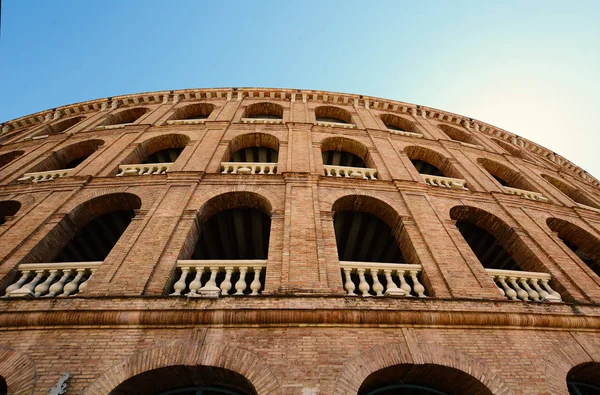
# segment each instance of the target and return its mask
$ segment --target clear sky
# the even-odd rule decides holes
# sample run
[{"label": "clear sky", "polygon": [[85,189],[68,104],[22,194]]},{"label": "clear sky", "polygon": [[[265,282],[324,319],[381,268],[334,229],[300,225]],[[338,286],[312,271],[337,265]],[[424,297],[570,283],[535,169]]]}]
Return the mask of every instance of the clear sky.
[{"label": "clear sky", "polygon": [[600,132],[596,118],[600,108],[600,0],[586,1],[386,1],[282,0],[278,1],[140,0],[83,1],[3,0],[0,46],[0,122],[49,108],[97,98],[137,92],[186,88],[243,86],[318,89],[377,96],[434,107],[479,119],[530,139],[564,156],[600,179]]}]

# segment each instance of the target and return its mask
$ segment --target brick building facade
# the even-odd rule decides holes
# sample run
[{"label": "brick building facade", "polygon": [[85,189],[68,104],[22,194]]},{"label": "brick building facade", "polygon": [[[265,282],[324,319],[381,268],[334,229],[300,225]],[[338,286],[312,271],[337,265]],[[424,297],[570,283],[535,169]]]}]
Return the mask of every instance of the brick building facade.
[{"label": "brick building facade", "polygon": [[64,383],[66,394],[388,394],[583,394],[600,389],[600,183],[568,160],[530,141],[480,121],[431,108],[377,98],[320,91],[237,88],[143,93],[90,101],[32,114],[3,124],[0,145],[0,296],[0,394],[45,394]]}]

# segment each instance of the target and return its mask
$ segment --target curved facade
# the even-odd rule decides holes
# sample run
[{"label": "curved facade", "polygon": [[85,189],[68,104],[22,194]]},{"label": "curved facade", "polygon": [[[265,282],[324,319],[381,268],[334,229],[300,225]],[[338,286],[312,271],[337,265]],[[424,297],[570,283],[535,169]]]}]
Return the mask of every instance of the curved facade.
[{"label": "curved facade", "polygon": [[331,92],[282,89],[232,88],[143,93],[90,101],[29,115],[3,124],[0,136],[0,322],[0,393],[39,394],[64,387],[67,394],[577,394],[600,389],[600,183],[573,163],[528,140],[476,120],[431,108],[377,98]]}]

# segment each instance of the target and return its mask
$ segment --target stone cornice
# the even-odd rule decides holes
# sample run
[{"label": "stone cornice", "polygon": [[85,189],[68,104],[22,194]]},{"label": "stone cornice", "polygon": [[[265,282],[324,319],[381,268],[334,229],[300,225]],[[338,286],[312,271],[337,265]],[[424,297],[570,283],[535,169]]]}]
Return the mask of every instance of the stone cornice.
[{"label": "stone cornice", "polygon": [[336,105],[345,105],[398,113],[408,113],[414,116],[459,125],[500,138],[540,155],[578,175],[595,186],[600,186],[600,182],[578,166],[559,155],[531,141],[509,132],[486,123],[464,116],[429,107],[375,97],[343,93],[312,90],[265,88],[213,88],[209,89],[191,89],[138,93],[91,100],[42,111],[5,122],[1,126],[0,135],[18,129],[55,121],[62,118],[123,107],[159,104],[176,104],[180,102],[192,100],[217,100],[240,101],[244,98],[262,100],[281,100],[306,103],[312,101]]}]

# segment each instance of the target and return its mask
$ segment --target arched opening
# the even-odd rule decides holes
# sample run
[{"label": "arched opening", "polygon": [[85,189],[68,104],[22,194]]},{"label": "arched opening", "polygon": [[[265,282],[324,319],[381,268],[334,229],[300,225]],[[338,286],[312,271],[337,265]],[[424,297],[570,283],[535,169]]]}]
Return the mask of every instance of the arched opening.
[{"label": "arched opening", "polygon": [[600,363],[586,363],[575,367],[570,370],[567,376],[567,385],[570,395],[600,395]]},{"label": "arched opening", "polygon": [[458,369],[434,364],[399,364],[382,369],[371,374],[365,380],[358,391],[358,395],[462,395],[466,394],[473,395],[491,395],[492,393],[486,386],[474,377]]},{"label": "arched opening", "polygon": [[[511,227],[493,214],[478,208],[467,206],[455,206],[450,211],[450,217],[456,221],[456,226],[463,237],[481,264],[496,282],[501,293],[511,299],[560,301],[560,294],[553,290],[548,283],[551,279],[550,275],[546,274],[540,261]],[[553,284],[559,288],[560,293],[565,291],[559,284]],[[524,271],[530,272],[517,275],[513,272]]]},{"label": "arched opening", "polygon": [[600,277],[600,240],[588,232],[569,222],[556,218],[548,218],[546,222],[548,226],[552,231],[557,233],[558,236],[567,247],[597,275]]},{"label": "arched opening", "polygon": [[62,120],[49,125],[45,125],[41,131],[37,132],[34,136],[50,135],[56,135],[61,133],[65,131],[78,123],[86,117],[79,116],[81,117],[75,117]]},{"label": "arched opening", "polygon": [[522,159],[528,159],[528,156],[520,149],[507,142],[496,139],[492,139],[492,141],[508,152],[512,155],[516,157],[518,157]]},{"label": "arched opening", "polygon": [[527,191],[538,192],[540,191],[521,174],[500,163],[485,158],[481,158],[477,160],[483,168],[489,173],[504,187],[516,188]]},{"label": "arched opening", "polygon": [[165,174],[183,151],[190,141],[189,137],[183,134],[167,134],[154,137],[141,142],[137,148],[130,154],[125,159],[119,167],[116,176],[132,176],[158,174]]},{"label": "arched opening", "polygon": [[422,134],[418,129],[415,123],[408,120],[402,117],[397,116],[390,114],[381,114],[380,118],[384,123],[388,129],[396,131],[400,131],[418,134]]},{"label": "arched opening", "polygon": [[342,137],[331,137],[323,140],[321,144],[322,158],[325,167],[324,171],[326,176],[348,177],[370,179],[376,179],[376,170],[373,162],[369,154],[368,148],[363,144],[354,140]]},{"label": "arched opening", "polygon": [[406,154],[420,174],[439,176],[446,177],[461,178],[461,174],[457,172],[448,159],[437,152],[427,148],[418,146],[409,146],[404,149]]},{"label": "arched opening", "polygon": [[320,106],[315,109],[315,114],[317,122],[328,122],[350,124],[352,123],[352,117],[350,112],[342,108],[337,107],[333,106]]},{"label": "arched opening", "polygon": [[[99,140],[87,140],[72,144],[55,151],[45,159],[30,169],[28,171],[21,180],[32,181],[37,181],[32,177],[28,177],[31,173],[44,172],[73,169],[82,163],[103,145],[105,141]],[[46,181],[46,179],[42,179],[38,181]]]},{"label": "arched opening", "polygon": [[116,112],[107,116],[98,126],[105,126],[125,124],[129,124],[133,123],[142,116],[148,112],[149,112],[149,108],[130,108],[132,109],[127,109]]},{"label": "arched opening", "polygon": [[238,373],[228,369],[206,366],[193,366],[175,365],[152,370],[134,376],[126,380],[111,391],[109,395],[238,395],[255,395],[256,391],[248,379]]},{"label": "arched opening", "polygon": [[8,217],[14,216],[18,212],[21,207],[21,203],[17,201],[13,200],[7,200],[5,201],[0,201],[0,225],[5,223]]},{"label": "arched opening", "polygon": [[0,168],[5,166],[25,153],[23,152],[25,151],[11,151],[11,152],[0,154]]},{"label": "arched opening", "polygon": [[[334,228],[339,261],[342,267],[342,281],[349,287],[351,282],[363,292],[363,296],[383,294],[383,289],[388,290],[395,287],[392,277],[398,277],[399,284],[403,284],[407,279],[410,283],[406,293],[422,296],[421,286],[413,277],[404,278],[404,272],[389,273],[390,277],[386,276],[385,269],[398,269],[394,266],[385,264],[407,264],[407,258],[413,263],[418,263],[414,250],[402,225],[400,217],[394,209],[380,200],[366,196],[350,195],[339,199],[333,204],[334,220]],[[408,257],[403,254],[402,245],[408,252]],[[415,276],[421,271],[415,265]],[[381,289],[377,290],[378,284],[384,285]],[[375,263],[375,266],[363,263]],[[365,290],[361,289],[361,283]]]},{"label": "arched opening", "polygon": [[231,140],[224,155],[221,165],[221,172],[224,174],[276,174],[277,168],[279,145],[279,140],[273,135],[261,133],[250,133],[237,136]]},{"label": "arched opening", "polygon": [[168,120],[198,120],[207,119],[214,109],[216,107],[212,104],[206,103],[195,103],[178,108]]},{"label": "arched opening", "polygon": [[467,132],[444,124],[440,124],[439,127],[451,140],[453,140],[469,144],[473,144],[473,145],[477,144],[476,140]]},{"label": "arched opening", "polygon": [[[178,282],[174,284],[175,295],[179,295],[182,291],[189,289],[191,294],[202,293],[201,285],[205,286],[210,282],[213,287],[219,287],[216,295],[207,291],[207,297],[218,297],[219,295],[248,294],[256,295],[264,288],[266,267],[266,261],[268,257],[271,226],[271,205],[265,198],[255,193],[247,192],[229,192],[213,198],[203,205],[198,214],[197,220],[192,228],[179,257],[184,263],[178,266]],[[195,284],[192,280],[197,277]]]},{"label": "arched opening", "polygon": [[545,174],[540,175],[548,182],[567,196],[574,201],[583,205],[591,207],[600,209],[600,205],[599,205],[591,199],[584,194],[581,190],[571,186],[564,182],[558,179]]},{"label": "arched opening", "polygon": [[135,210],[141,208],[141,200],[135,195],[128,193],[114,193],[96,197],[76,207],[51,230],[30,252],[22,262],[33,263],[86,262],[103,261],[116,244],[135,215]]},{"label": "arched opening", "polygon": [[260,119],[283,119],[283,107],[277,104],[268,102],[263,102],[261,103],[257,103],[247,106],[243,114],[243,118]]}]

